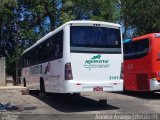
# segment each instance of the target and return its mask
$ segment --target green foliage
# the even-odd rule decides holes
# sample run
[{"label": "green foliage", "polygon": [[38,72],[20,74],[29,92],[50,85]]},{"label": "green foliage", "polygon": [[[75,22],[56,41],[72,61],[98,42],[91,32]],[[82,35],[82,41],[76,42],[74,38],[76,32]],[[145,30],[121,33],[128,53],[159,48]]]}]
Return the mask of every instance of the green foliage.
[{"label": "green foliage", "polygon": [[[55,1],[57,0],[20,0],[20,4],[22,5],[22,8],[25,8],[25,13],[26,15],[30,14],[30,19],[33,20],[29,22],[33,23],[31,25],[31,27],[35,27],[38,26],[42,29],[44,30],[45,28],[43,27],[43,23],[44,23],[46,19],[44,18],[48,17],[50,21],[50,30],[54,30],[55,26],[56,17],[57,13],[57,9],[55,3],[56,3]],[[28,19],[27,17],[26,19]]]},{"label": "green foliage", "polygon": [[118,11],[116,7],[117,3],[116,0],[83,0],[63,0],[63,5],[61,13],[62,13],[61,18],[62,23],[65,23],[66,21],[75,20],[87,19],[96,20],[102,21],[115,22],[117,21],[119,16],[117,15]]},{"label": "green foliage", "polygon": [[[0,52],[2,56],[4,53],[7,58],[7,74],[15,76],[16,62],[19,56],[23,51],[34,43],[40,38],[50,31],[54,30],[58,26],[68,21],[73,20],[80,20],[84,19],[111,22],[117,23],[122,23],[124,27],[124,37],[130,37],[144,34],[154,32],[160,32],[160,13],[159,15],[160,7],[160,1],[158,0],[98,0],[62,0],[62,7],[58,7],[57,3],[61,0],[0,0]],[[133,35],[130,35],[131,32],[133,32]]]},{"label": "green foliage", "polygon": [[15,33],[14,28],[14,24],[16,17],[15,19],[14,9],[18,8],[17,7],[17,5],[16,0],[0,0],[0,55],[3,56],[7,56],[7,73],[12,74],[10,71],[14,71],[14,67],[15,68],[13,64],[14,64],[14,59],[9,60],[8,58],[11,57],[8,55],[12,55],[13,52],[14,54],[14,47],[15,43],[14,38],[15,34],[13,33]]},{"label": "green foliage", "polygon": [[121,12],[122,16],[122,20],[124,20],[125,24],[124,24],[126,28],[132,27],[130,28],[134,29],[134,33],[133,36],[143,35],[148,33],[159,32],[160,30],[160,13],[159,15],[160,7],[160,1],[158,0],[125,0],[121,0],[122,11]]}]

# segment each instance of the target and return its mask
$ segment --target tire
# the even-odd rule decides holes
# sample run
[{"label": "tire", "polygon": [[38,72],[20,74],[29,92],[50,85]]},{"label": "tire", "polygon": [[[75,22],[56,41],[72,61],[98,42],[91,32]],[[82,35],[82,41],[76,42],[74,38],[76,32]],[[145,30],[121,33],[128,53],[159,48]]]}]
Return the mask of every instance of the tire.
[{"label": "tire", "polygon": [[79,93],[73,93],[73,96],[78,97],[76,96],[81,96],[81,94]]},{"label": "tire", "polygon": [[40,92],[43,93],[45,92],[45,86],[43,78],[40,78]]},{"label": "tire", "polygon": [[26,87],[26,81],[24,77],[23,82],[23,86]]},{"label": "tire", "polygon": [[99,104],[103,106],[107,105],[107,100],[101,99],[103,100],[99,100]]}]

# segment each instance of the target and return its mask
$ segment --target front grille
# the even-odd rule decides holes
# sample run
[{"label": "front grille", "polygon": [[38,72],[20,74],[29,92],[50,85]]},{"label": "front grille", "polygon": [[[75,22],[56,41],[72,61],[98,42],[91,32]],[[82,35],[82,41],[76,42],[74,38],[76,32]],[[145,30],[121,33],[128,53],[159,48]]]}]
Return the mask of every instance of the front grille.
[{"label": "front grille", "polygon": [[149,91],[150,88],[149,83],[148,75],[146,74],[137,74],[136,76],[137,80],[136,78],[137,82],[137,90],[140,91]]}]

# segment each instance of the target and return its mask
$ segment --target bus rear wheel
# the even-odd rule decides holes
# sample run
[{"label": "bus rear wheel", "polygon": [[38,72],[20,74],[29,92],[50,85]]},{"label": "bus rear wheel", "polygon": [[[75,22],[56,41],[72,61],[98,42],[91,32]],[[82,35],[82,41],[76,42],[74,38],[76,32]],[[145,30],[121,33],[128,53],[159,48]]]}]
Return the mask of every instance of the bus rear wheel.
[{"label": "bus rear wheel", "polygon": [[107,100],[103,99],[101,99],[100,101],[99,99],[99,104],[103,106],[107,105]]},{"label": "bus rear wheel", "polygon": [[77,97],[82,95],[79,93],[73,93],[73,96]]}]

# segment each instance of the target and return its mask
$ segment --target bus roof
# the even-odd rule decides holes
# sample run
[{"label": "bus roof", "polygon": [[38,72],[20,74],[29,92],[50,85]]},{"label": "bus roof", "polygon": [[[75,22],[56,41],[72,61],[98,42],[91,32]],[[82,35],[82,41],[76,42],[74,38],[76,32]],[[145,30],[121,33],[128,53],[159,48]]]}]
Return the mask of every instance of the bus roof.
[{"label": "bus roof", "polygon": [[120,28],[121,26],[121,25],[113,23],[105,22],[101,21],[97,21],[83,20],[77,20],[75,21],[70,21],[62,25],[53,31],[50,32],[40,39],[34,44],[23,52],[22,55],[26,53],[27,52],[41,43],[56,33],[63,29],[66,25],[75,24],[83,24],[81,25],[86,24],[97,24],[104,25],[109,27],[113,27]]},{"label": "bus roof", "polygon": [[136,37],[131,40],[136,41],[147,38],[154,38],[152,37],[156,38],[154,37],[160,37],[160,33],[149,33],[151,34],[147,34],[142,36]]}]

